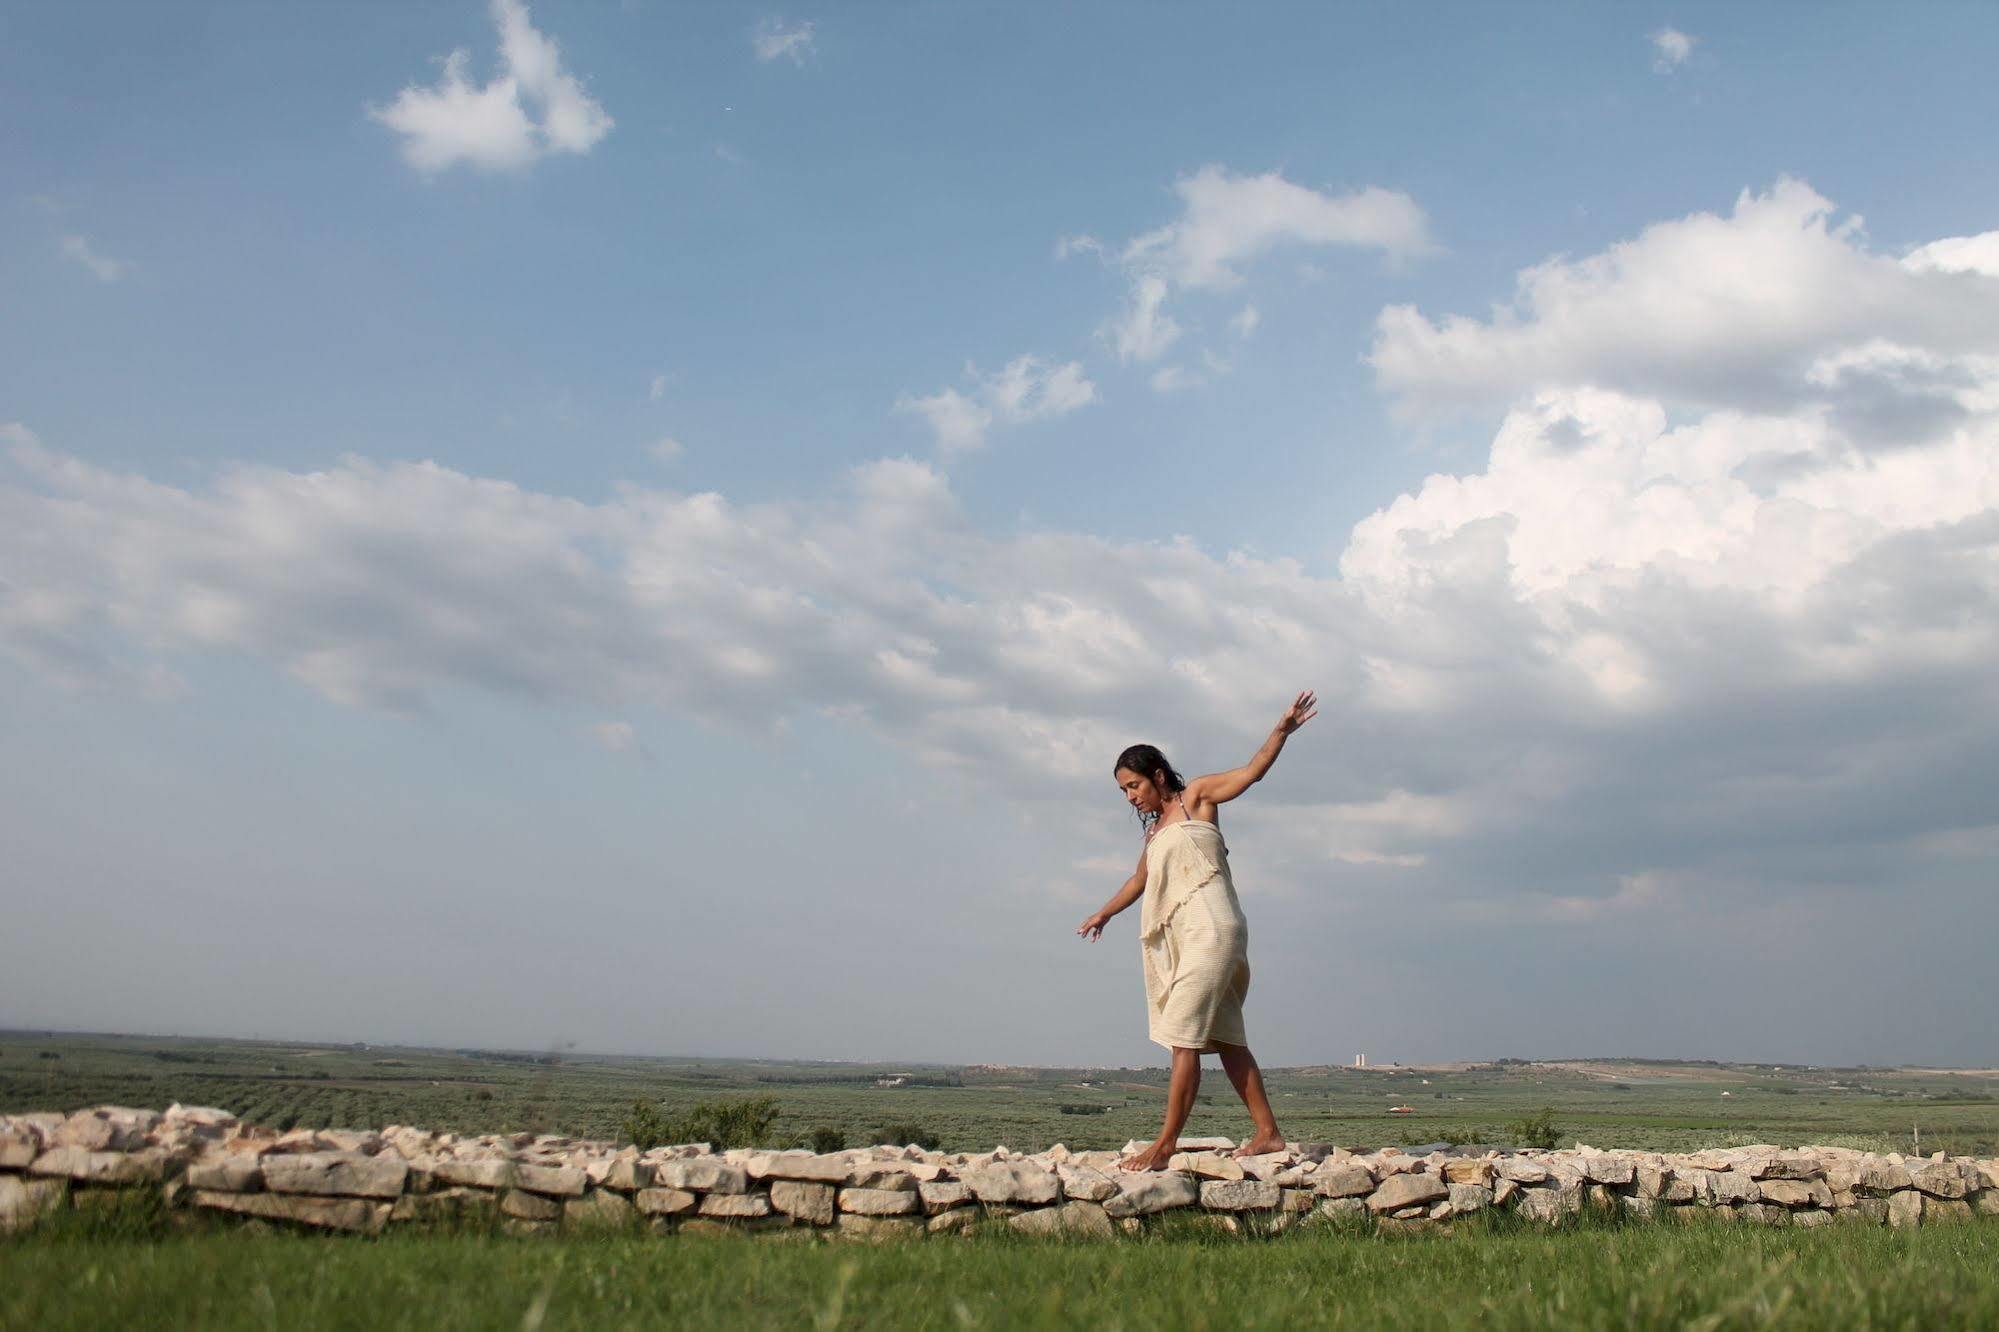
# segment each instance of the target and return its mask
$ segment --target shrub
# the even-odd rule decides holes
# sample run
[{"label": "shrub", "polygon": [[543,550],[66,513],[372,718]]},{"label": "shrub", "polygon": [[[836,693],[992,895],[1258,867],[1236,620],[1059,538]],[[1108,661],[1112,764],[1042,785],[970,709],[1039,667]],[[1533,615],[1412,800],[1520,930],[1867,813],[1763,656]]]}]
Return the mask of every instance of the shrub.
[{"label": "shrub", "polygon": [[618,1124],[623,1135],[642,1150],[665,1144],[706,1142],[718,1149],[767,1145],[780,1110],[774,1098],[756,1097],[696,1104],[684,1115],[677,1117],[664,1116],[654,1102],[636,1101]]},{"label": "shrub", "polygon": [[919,1125],[904,1123],[886,1123],[877,1128],[870,1138],[870,1145],[918,1146],[926,1150],[936,1150],[940,1144],[938,1136]]},{"label": "shrub", "polygon": [[815,1153],[823,1154],[844,1150],[847,1144],[845,1132],[831,1125],[819,1125],[810,1130],[804,1141]]},{"label": "shrub", "polygon": [[1551,1149],[1557,1145],[1558,1131],[1553,1121],[1553,1108],[1544,1106],[1539,1113],[1515,1122],[1511,1127],[1511,1133],[1518,1146],[1528,1148]]}]

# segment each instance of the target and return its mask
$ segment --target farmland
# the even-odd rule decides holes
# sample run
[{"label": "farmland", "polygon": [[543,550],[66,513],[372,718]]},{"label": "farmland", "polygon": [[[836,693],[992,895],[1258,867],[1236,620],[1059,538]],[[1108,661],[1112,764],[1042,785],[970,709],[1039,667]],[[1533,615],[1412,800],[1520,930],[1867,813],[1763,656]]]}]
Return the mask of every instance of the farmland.
[{"label": "farmland", "polygon": [[[825,1129],[860,1143],[885,1126],[919,1127],[949,1150],[1042,1146],[1109,1147],[1155,1132],[1165,1088],[1164,1068],[1127,1069],[861,1064],[598,1055],[566,1051],[456,1050],[108,1035],[0,1032],[0,1113],[112,1103],[161,1108],[172,1102],[220,1106],[252,1121],[283,1127],[376,1127],[395,1122],[463,1132],[542,1131],[613,1138],[634,1102],[646,1101],[675,1114],[708,1102],[767,1096],[778,1104],[773,1140],[788,1143]],[[1441,1141],[1514,1144],[1522,1121],[1546,1108],[1560,1142],[1670,1150],[1759,1142],[1838,1144],[1870,1149],[1991,1155],[1999,1151],[1999,1071],[1813,1067],[1605,1059],[1550,1062],[1497,1061],[1418,1068],[1297,1067],[1265,1070],[1287,1136],[1357,1147]],[[1188,1134],[1238,1134],[1242,1113],[1219,1070],[1207,1075]]]}]

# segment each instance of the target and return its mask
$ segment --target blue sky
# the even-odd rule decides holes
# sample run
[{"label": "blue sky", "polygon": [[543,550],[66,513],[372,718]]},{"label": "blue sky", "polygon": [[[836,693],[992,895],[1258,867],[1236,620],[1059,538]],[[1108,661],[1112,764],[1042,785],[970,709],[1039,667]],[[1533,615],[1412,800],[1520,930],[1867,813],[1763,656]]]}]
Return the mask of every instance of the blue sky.
[{"label": "blue sky", "polygon": [[[521,7],[41,5],[0,16],[0,423],[0,664],[8,895],[34,956],[0,996],[0,1022],[793,1055],[1134,1062],[1149,1059],[1128,936],[1086,950],[1068,934],[1136,851],[1103,765],[1130,739],[1155,738],[1200,771],[1240,762],[1293,689],[1318,686],[1329,709],[1230,823],[1259,969],[1250,1027],[1266,1060],[1592,1053],[1989,1062],[1988,895],[1999,817],[1978,781],[1996,717],[1989,687],[1999,191],[1987,6],[865,7],[826,11],[545,3]],[[506,31],[527,44],[518,121],[464,123],[438,90],[501,92]],[[1830,962],[1884,943],[1946,964],[1858,990]]]}]

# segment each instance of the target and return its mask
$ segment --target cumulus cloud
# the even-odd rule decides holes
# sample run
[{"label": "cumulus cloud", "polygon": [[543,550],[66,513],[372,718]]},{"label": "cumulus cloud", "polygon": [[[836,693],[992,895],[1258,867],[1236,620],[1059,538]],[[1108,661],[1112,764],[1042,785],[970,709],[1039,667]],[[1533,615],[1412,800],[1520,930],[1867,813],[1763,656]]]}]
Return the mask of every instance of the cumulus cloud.
[{"label": "cumulus cloud", "polygon": [[101,282],[109,283],[117,282],[134,268],[131,263],[104,255],[95,250],[86,237],[79,234],[65,234],[60,241],[61,252],[68,258],[84,267]]},{"label": "cumulus cloud", "polygon": [[[1169,302],[1184,292],[1227,291],[1243,284],[1245,267],[1264,255],[1285,247],[1353,247],[1376,250],[1396,262],[1432,251],[1426,215],[1407,194],[1371,186],[1334,196],[1291,182],[1277,172],[1240,176],[1211,164],[1175,183],[1182,213],[1173,221],[1133,238],[1117,251],[1116,261],[1131,282],[1125,309],[1099,330],[1121,362],[1144,364],[1161,358],[1181,336],[1183,326],[1166,311]],[[1058,243],[1058,257],[1088,248],[1103,252],[1092,237],[1070,237]],[[1246,312],[1233,320],[1229,324],[1240,336],[1254,326],[1255,314]]]},{"label": "cumulus cloud", "polygon": [[807,21],[787,25],[782,19],[766,18],[759,23],[751,38],[757,61],[765,63],[782,58],[787,58],[797,65],[803,65],[814,50],[813,22]]},{"label": "cumulus cloud", "polygon": [[491,13],[499,38],[499,72],[488,82],[476,85],[468,75],[469,53],[461,47],[444,58],[440,80],[431,86],[407,85],[388,107],[369,107],[369,116],[402,136],[404,159],[420,171],[435,172],[460,163],[484,169],[518,170],[554,153],[586,154],[614,128],[614,120],[563,65],[558,44],[534,27],[522,0],[492,0]]},{"label": "cumulus cloud", "polygon": [[1260,324],[1261,317],[1256,305],[1250,304],[1244,306],[1229,322],[1230,331],[1240,338],[1248,338]]},{"label": "cumulus cloud", "polygon": [[986,375],[967,364],[966,376],[973,386],[966,392],[950,386],[928,396],[902,395],[895,410],[921,415],[930,426],[939,452],[946,456],[982,449],[988,432],[997,425],[1015,425],[1065,415],[1097,400],[1095,385],[1084,376],[1079,361],[1052,366],[1031,354],[1014,358],[998,374]]},{"label": "cumulus cloud", "polygon": [[1697,41],[1694,37],[1669,26],[1654,31],[1649,37],[1654,53],[1653,67],[1656,73],[1670,74],[1687,62]]},{"label": "cumulus cloud", "polygon": [[[1812,295],[1827,327],[1800,333],[1802,293],[1778,279],[1752,371],[1791,390],[1757,409],[1685,398],[1705,361],[1587,362],[1612,383],[1574,382],[1573,365],[1530,336],[1485,459],[1396,496],[1347,534],[1334,577],[1282,560],[1062,532],[986,533],[969,521],[938,467],[902,458],[856,467],[832,495],[769,505],[632,485],[592,505],[430,465],[346,460],[317,473],[238,467],[193,490],[94,467],[15,431],[0,500],[0,644],[53,679],[100,685],[216,652],[262,659],[323,696],[354,706],[414,709],[439,690],[473,688],[622,715],[649,706],[751,729],[803,707],[838,718],[1022,800],[1093,800],[1109,754],[1147,737],[1196,768],[1235,762],[1296,687],[1316,685],[1326,713],[1240,819],[1263,891],[1309,893],[1330,913],[1363,888],[1461,918],[1587,930],[1830,892],[1864,894],[1981,870],[1995,823],[1985,792],[1999,713],[1999,366],[1964,349],[1999,321],[1999,294],[1975,237],[1884,260],[1838,229],[1791,224],[1786,248],[1729,218],[1694,229],[1748,247],[1718,261],[1744,274],[1813,272],[1839,287]],[[1952,394],[1961,414],[1893,441],[1861,441],[1825,399],[1858,376]],[[1089,398],[1025,357],[946,396],[979,430]],[[1581,266],[1619,302],[1653,309],[1657,236],[1648,230],[1625,262]],[[1087,815],[1050,812],[1043,827],[1053,876],[1102,851]],[[1956,313],[1908,312],[1892,295],[1911,291]],[[1883,316],[1876,338],[1847,309],[1852,299]]]},{"label": "cumulus cloud", "polygon": [[1729,216],[1701,213],[1648,227],[1638,236],[1583,259],[1555,258],[1521,273],[1513,298],[1486,318],[1452,315],[1434,321],[1410,306],[1392,306],[1380,314],[1371,359],[1380,383],[1413,412],[1504,405],[1540,388],[1590,386],[1658,396],[1676,407],[1784,412],[1811,404],[1835,414],[1853,398],[1898,391],[1861,365],[1840,366],[1864,346],[1877,369],[1895,359],[1889,348],[1915,349],[1927,371],[1909,361],[1899,389],[1905,399],[1959,398],[1952,374],[1981,375],[1976,359],[1999,353],[1989,242],[1976,237],[1937,244],[1900,259],[1871,251],[1857,217],[1835,221],[1835,207],[1801,180],[1783,179],[1762,195],[1743,191]]},{"label": "cumulus cloud", "polygon": [[663,462],[678,461],[685,453],[684,445],[678,439],[671,437],[661,437],[650,446],[648,451],[656,459]]}]

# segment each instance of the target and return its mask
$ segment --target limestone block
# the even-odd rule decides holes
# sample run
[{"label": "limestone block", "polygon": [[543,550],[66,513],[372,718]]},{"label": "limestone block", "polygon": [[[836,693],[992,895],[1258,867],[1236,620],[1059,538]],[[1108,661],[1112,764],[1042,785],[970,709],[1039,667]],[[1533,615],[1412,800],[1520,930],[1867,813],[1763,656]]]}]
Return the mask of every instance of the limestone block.
[{"label": "limestone block", "polygon": [[1860,1188],[1877,1195],[1887,1195],[1913,1187],[1913,1179],[1908,1169],[1902,1163],[1868,1155],[1861,1161],[1858,1174]]},{"label": "limestone block", "polygon": [[[902,1162],[888,1163],[876,1161],[863,1161],[851,1164],[844,1178],[846,1186],[909,1192],[915,1192],[919,1182],[904,1166]],[[1026,1169],[1037,1169],[1026,1165]]]},{"label": "limestone block", "polygon": [[1118,1191],[1116,1182],[1103,1171],[1088,1166],[1064,1163],[1056,1168],[1063,1195],[1068,1199],[1101,1203]]},{"label": "limestone block", "polygon": [[1206,1180],[1199,1185],[1199,1204],[1205,1210],[1219,1212],[1268,1211],[1276,1209],[1281,1200],[1282,1191],[1277,1184],[1258,1180],[1245,1179],[1241,1180]]},{"label": "limestone block", "polygon": [[702,1197],[698,1209],[700,1216],[718,1219],[748,1220],[771,1216],[773,1210],[769,1196],[763,1193],[711,1193]]},{"label": "limestone block", "polygon": [[711,1158],[692,1158],[655,1163],[653,1180],[657,1186],[717,1194],[746,1194],[749,1188],[747,1172],[740,1167],[732,1166]]},{"label": "limestone block", "polygon": [[1194,1179],[1184,1174],[1155,1172],[1127,1172],[1118,1177],[1119,1192],[1103,1204],[1108,1215],[1114,1218],[1135,1217],[1193,1205],[1199,1201],[1199,1188]]},{"label": "limestone block", "polygon": [[287,1155],[268,1154],[262,1158],[261,1167],[266,1190],[279,1193],[378,1198],[395,1198],[402,1193],[408,1172],[407,1164],[397,1157],[344,1152],[317,1152]]},{"label": "limestone block", "polygon": [[563,1219],[567,1225],[580,1228],[615,1229],[630,1225],[635,1218],[635,1209],[632,1203],[619,1193],[609,1190],[599,1189],[590,1191],[582,1197],[569,1198],[562,1203]]},{"label": "limestone block", "polygon": [[1582,1157],[1578,1163],[1584,1178],[1589,1182],[1600,1185],[1615,1185],[1631,1183],[1635,1173],[1632,1161],[1625,1157],[1602,1154]]},{"label": "limestone block", "polygon": [[562,1214],[562,1203],[556,1199],[517,1189],[509,1189],[501,1196],[500,1209],[505,1216],[528,1221],[558,1221]]},{"label": "limestone block", "polygon": [[1923,1194],[1913,1189],[1904,1189],[1887,1195],[1887,1218],[1889,1226],[1897,1228],[1915,1227],[1921,1222],[1923,1208]]},{"label": "limestone block", "polygon": [[1376,1186],[1375,1176],[1367,1167],[1357,1162],[1337,1163],[1327,1162],[1320,1167],[1314,1178],[1314,1192],[1324,1198],[1362,1197],[1373,1192]]},{"label": "limestone block", "polygon": [[1832,1204],[1831,1192],[1823,1180],[1780,1176],[1763,1178],[1757,1185],[1764,1201],[1792,1208],[1812,1206],[1829,1208]]},{"label": "limestone block", "polygon": [[1860,1163],[1856,1160],[1828,1164],[1825,1175],[1826,1183],[1835,1195],[1853,1193],[1860,1183]]},{"label": "limestone block", "polygon": [[650,1164],[630,1158],[622,1158],[608,1163],[597,1180],[598,1186],[622,1193],[633,1193],[639,1189],[652,1186],[653,1168]]},{"label": "limestone block", "polygon": [[1368,1208],[1377,1214],[1391,1214],[1399,1209],[1420,1204],[1425,1205],[1448,1198],[1448,1188],[1440,1176],[1425,1172],[1410,1174],[1397,1174],[1384,1181],[1367,1200]]},{"label": "limestone block", "polygon": [[127,1184],[161,1181],[177,1161],[175,1156],[157,1149],[145,1149],[129,1152],[111,1150],[99,1151],[67,1146],[52,1148],[40,1154],[27,1168],[30,1175],[101,1184]]},{"label": "limestone block", "polygon": [[928,1214],[935,1215],[957,1208],[971,1200],[971,1190],[960,1180],[941,1181],[920,1183],[918,1191],[924,1211]]},{"label": "limestone block", "polygon": [[498,1189],[510,1186],[513,1180],[514,1164],[507,1159],[475,1158],[471,1159],[445,1159],[437,1161],[430,1172],[436,1182],[453,1186]]},{"label": "limestone block", "polygon": [[1510,1205],[1523,1186],[1510,1179],[1497,1178],[1492,1185],[1494,1207],[1504,1207]]},{"label": "limestone block", "polygon": [[1168,1170],[1188,1172],[1201,1179],[1226,1180],[1243,1180],[1247,1175],[1241,1161],[1215,1151],[1191,1152],[1182,1151],[1173,1155],[1168,1162]]},{"label": "limestone block", "polygon": [[824,1184],[846,1184],[853,1161],[842,1153],[816,1154],[801,1152],[764,1153],[751,1158],[745,1167],[752,1178],[788,1180]]},{"label": "limestone block", "polygon": [[1704,1178],[1704,1196],[1711,1204],[1744,1204],[1760,1201],[1761,1194],[1758,1182],[1746,1175],[1730,1171],[1709,1171]]},{"label": "limestone block", "polygon": [[55,1179],[23,1179],[10,1175],[0,1176],[0,1233],[9,1233],[31,1227],[45,1214],[60,1207],[68,1188],[63,1181]]},{"label": "limestone block", "polygon": [[1272,1181],[1286,1188],[1310,1188],[1314,1182],[1319,1163],[1307,1160],[1283,1169],[1271,1176]]},{"label": "limestone block", "polygon": [[1367,1215],[1365,1201],[1358,1197],[1322,1198],[1316,1205],[1316,1216],[1324,1221],[1339,1224],[1357,1223]]},{"label": "limestone block", "polygon": [[17,1170],[26,1169],[43,1151],[40,1135],[26,1124],[10,1124],[0,1128],[0,1169]]},{"label": "limestone block", "polygon": [[578,1167],[529,1164],[522,1163],[515,1166],[513,1183],[515,1188],[554,1197],[574,1198],[584,1195],[587,1184],[586,1172]]},{"label": "limestone block", "polygon": [[1036,1205],[1052,1203],[1060,1198],[1060,1181],[1054,1173],[1022,1162],[997,1163],[967,1170],[960,1177],[980,1201],[991,1203],[1013,1203]]},{"label": "limestone block", "polygon": [[1759,1179],[1809,1180],[1823,1177],[1824,1167],[1817,1157],[1803,1153],[1778,1153],[1763,1160],[1755,1175]]},{"label": "limestone block", "polygon": [[1885,1199],[1873,1197],[1858,1197],[1850,1210],[1855,1217],[1868,1223],[1878,1225],[1888,1224],[1889,1218],[1889,1206]]},{"label": "limestone block", "polygon": [[1794,1211],[1791,1216],[1792,1226],[1807,1228],[1832,1224],[1835,1215],[1830,1211],[1808,1208]]},{"label": "limestone block", "polygon": [[1288,1151],[1272,1152],[1237,1159],[1246,1177],[1267,1182],[1277,1182],[1277,1177],[1291,1166],[1293,1158]]},{"label": "limestone block", "polygon": [[1950,1200],[1961,1199],[1969,1192],[1962,1173],[1953,1162],[1932,1161],[1923,1163],[1909,1171],[1913,1186],[1934,1198]]},{"label": "limestone block", "polygon": [[375,1234],[388,1222],[391,1204],[360,1199],[301,1196],[281,1196],[268,1193],[234,1193],[195,1189],[190,1200],[195,1207],[328,1229]]},{"label": "limestone block", "polygon": [[1564,1210],[1558,1189],[1545,1187],[1522,1189],[1515,1209],[1518,1214],[1530,1220],[1550,1224],[1557,1220]]},{"label": "limestone block", "polygon": [[1467,1214],[1487,1208],[1493,1204],[1494,1194],[1492,1189],[1482,1184],[1474,1183],[1449,1183],[1448,1188],[1448,1200],[1452,1211],[1457,1214]]},{"label": "limestone block", "polygon": [[1970,1201],[1974,1211],[1981,1215],[1992,1216],[1999,1216],[1999,1189],[1984,1188],[1972,1196]]},{"label": "limestone block", "polygon": [[1745,1221],[1772,1226],[1788,1226],[1790,1219],[1789,1209],[1773,1204],[1757,1202],[1741,1204],[1737,1209],[1738,1218]]},{"label": "limestone block", "polygon": [[697,1207],[699,1199],[694,1193],[680,1189],[660,1187],[651,1187],[635,1192],[634,1201],[639,1210],[648,1215],[658,1217],[676,1216],[691,1212]]},{"label": "limestone block", "polygon": [[87,1151],[128,1151],[145,1145],[147,1133],[160,1122],[160,1115],[154,1111],[107,1105],[73,1113],[56,1127],[50,1137],[52,1146],[81,1148]]},{"label": "limestone block", "polygon": [[449,1187],[426,1194],[406,1194],[394,1203],[390,1219],[394,1221],[459,1220],[482,1214],[490,1215],[497,1208],[498,1196],[490,1191],[461,1187]]},{"label": "limestone block", "polygon": [[1493,1164],[1485,1159],[1454,1158],[1444,1162],[1442,1173],[1447,1183],[1486,1186],[1493,1178]]},{"label": "limestone block", "polygon": [[1968,1202],[1958,1199],[1942,1199],[1932,1196],[1922,1196],[1922,1220],[1925,1225],[1943,1222],[1967,1221],[1973,1218],[1973,1209]]},{"label": "limestone block", "polygon": [[770,1200],[775,1209],[797,1220],[820,1226],[832,1225],[835,1213],[835,1188],[829,1184],[774,1178],[770,1184]]},{"label": "limestone block", "polygon": [[1547,1170],[1540,1165],[1528,1159],[1516,1157],[1502,1157],[1494,1162],[1494,1170],[1497,1177],[1525,1185],[1541,1184],[1549,1178]]},{"label": "limestone block", "polygon": [[255,1192],[262,1188],[262,1173],[260,1161],[255,1153],[224,1151],[196,1160],[187,1167],[185,1179],[190,1187],[227,1192]]},{"label": "limestone block", "polygon": [[840,1213],[834,1222],[838,1233],[845,1237],[875,1241],[890,1241],[914,1238],[926,1234],[924,1222],[916,1218],[893,1216],[874,1216],[851,1213]]},{"label": "limestone block", "polygon": [[840,1211],[873,1216],[903,1215],[918,1212],[921,1208],[920,1195],[913,1191],[849,1187],[838,1191],[838,1207]]},{"label": "limestone block", "polygon": [[1626,1211],[1641,1218],[1652,1219],[1664,1206],[1657,1199],[1641,1195],[1614,1195],[1618,1204]]},{"label": "limestone block", "polygon": [[1999,1190],[1999,1158],[1978,1160],[1974,1165],[1980,1181],[1980,1188]]},{"label": "limestone block", "polygon": [[1102,1205],[1087,1201],[1072,1201],[1061,1205],[1031,1209],[1010,1217],[1007,1224],[1015,1231],[1026,1234],[1057,1235],[1108,1239],[1114,1237],[1115,1231],[1110,1217]]},{"label": "limestone block", "polygon": [[938,1213],[930,1217],[925,1227],[927,1234],[962,1233],[974,1226],[983,1218],[979,1208],[968,1206],[959,1206]]}]

